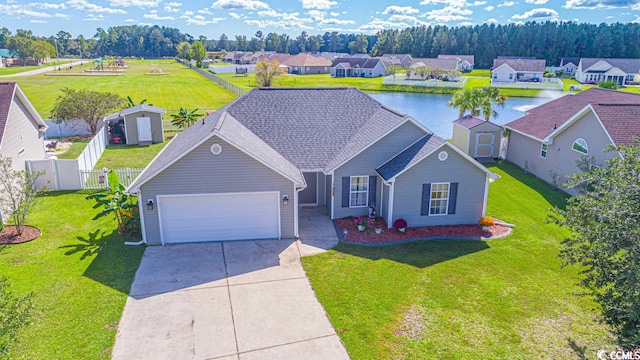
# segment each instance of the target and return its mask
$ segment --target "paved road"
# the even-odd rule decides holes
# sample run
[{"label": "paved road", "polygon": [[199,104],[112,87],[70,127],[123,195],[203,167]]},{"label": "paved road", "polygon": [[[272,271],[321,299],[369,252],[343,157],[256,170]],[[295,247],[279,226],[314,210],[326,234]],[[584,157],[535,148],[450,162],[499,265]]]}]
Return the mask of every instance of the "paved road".
[{"label": "paved road", "polygon": [[63,71],[67,70],[71,66],[76,66],[82,64],[80,63],[86,64],[90,62],[88,59],[84,61],[77,61],[70,63],[72,64],[67,63],[61,64],[58,66],[52,66],[44,67],[33,70],[12,74],[8,75],[4,75],[0,76],[1,77],[11,77],[28,76],[40,74],[42,73],[55,71],[59,68]]}]

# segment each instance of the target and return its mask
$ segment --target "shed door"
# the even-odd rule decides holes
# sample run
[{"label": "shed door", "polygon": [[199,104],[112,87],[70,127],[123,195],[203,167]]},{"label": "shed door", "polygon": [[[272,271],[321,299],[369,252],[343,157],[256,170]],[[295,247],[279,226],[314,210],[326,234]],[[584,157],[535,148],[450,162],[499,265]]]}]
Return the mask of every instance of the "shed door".
[{"label": "shed door", "polygon": [[140,142],[151,142],[152,140],[152,134],[150,118],[148,117],[139,117],[137,118],[138,140]]},{"label": "shed door", "polygon": [[192,195],[158,196],[158,209],[160,221],[161,236],[163,244],[214,241],[271,239],[280,239],[279,196],[277,192],[260,193],[199,194]]},{"label": "shed door", "polygon": [[494,151],[495,132],[476,132],[476,142],[475,146],[474,157],[477,158],[493,157]]}]

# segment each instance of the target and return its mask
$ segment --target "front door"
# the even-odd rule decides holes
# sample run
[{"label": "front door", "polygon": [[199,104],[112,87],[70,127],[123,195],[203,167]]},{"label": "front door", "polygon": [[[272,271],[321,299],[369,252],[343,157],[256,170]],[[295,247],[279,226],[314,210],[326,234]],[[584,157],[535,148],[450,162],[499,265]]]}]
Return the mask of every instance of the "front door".
[{"label": "front door", "polygon": [[152,133],[150,119],[149,117],[138,117],[137,120],[138,138],[138,142],[152,142]]},{"label": "front door", "polygon": [[494,151],[495,132],[476,132],[476,144],[474,154],[474,158],[489,158],[493,157]]}]

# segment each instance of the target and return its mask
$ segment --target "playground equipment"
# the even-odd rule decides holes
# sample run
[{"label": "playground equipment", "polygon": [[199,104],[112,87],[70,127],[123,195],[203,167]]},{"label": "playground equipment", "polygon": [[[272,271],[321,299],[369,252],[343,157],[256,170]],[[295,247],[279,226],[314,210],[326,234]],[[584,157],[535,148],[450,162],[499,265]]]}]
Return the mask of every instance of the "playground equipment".
[{"label": "playground equipment", "polygon": [[117,71],[128,67],[127,63],[121,58],[109,57],[99,58],[94,60],[94,64],[96,64],[95,71]]}]

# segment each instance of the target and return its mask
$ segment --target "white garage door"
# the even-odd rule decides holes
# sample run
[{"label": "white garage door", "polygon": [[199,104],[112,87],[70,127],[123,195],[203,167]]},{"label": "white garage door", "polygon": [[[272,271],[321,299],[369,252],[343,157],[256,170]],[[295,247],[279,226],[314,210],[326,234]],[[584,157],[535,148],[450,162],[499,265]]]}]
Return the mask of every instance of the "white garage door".
[{"label": "white garage door", "polygon": [[267,239],[276,239],[280,237],[279,214],[279,194],[274,192],[267,193],[246,193],[167,196],[158,196],[158,207],[162,240],[164,244],[211,241],[232,240]]}]

